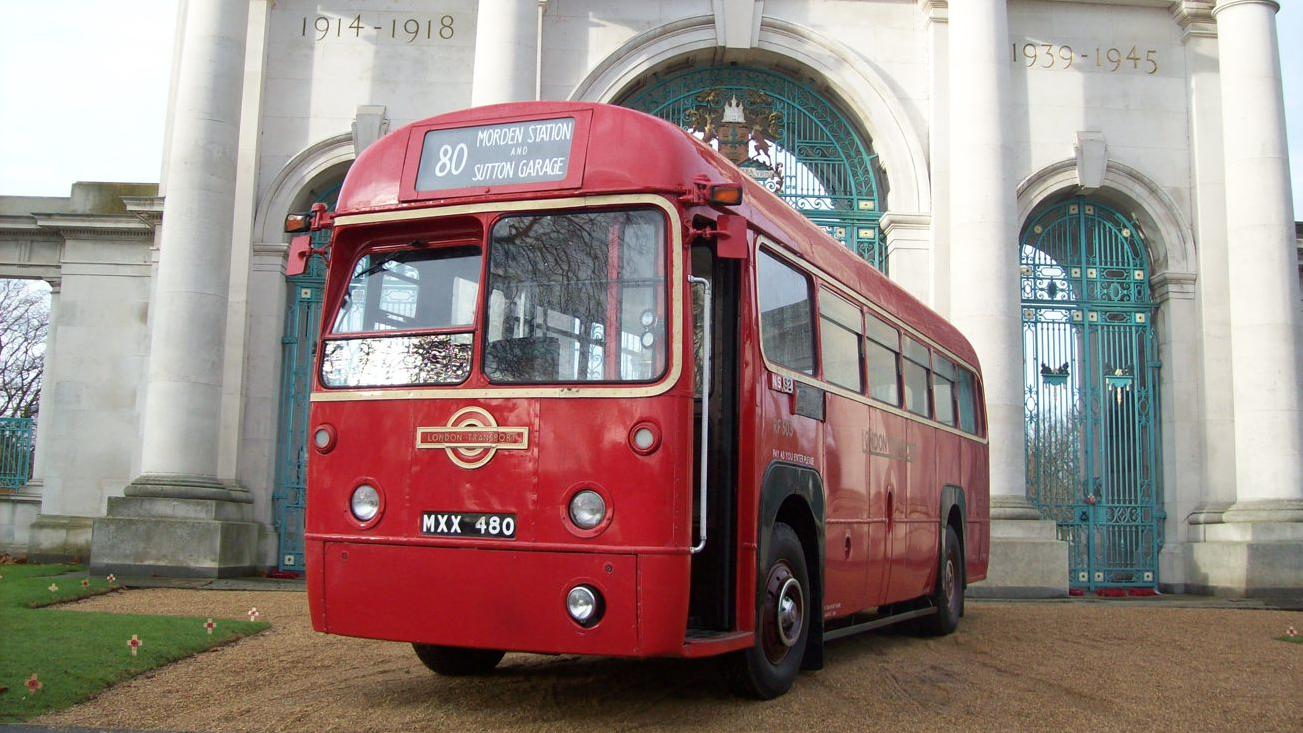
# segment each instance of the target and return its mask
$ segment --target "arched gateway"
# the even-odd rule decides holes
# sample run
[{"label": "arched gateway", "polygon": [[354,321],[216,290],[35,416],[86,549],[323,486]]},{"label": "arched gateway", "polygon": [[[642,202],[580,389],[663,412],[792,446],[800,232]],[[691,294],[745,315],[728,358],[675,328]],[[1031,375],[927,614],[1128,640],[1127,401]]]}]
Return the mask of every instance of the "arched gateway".
[{"label": "arched gateway", "polygon": [[1069,585],[1074,588],[1157,587],[1158,552],[1162,544],[1161,463],[1159,459],[1159,367],[1144,238],[1135,223],[1117,211],[1088,198],[1075,197],[1047,207],[1028,221],[1020,237],[1025,399],[1025,437],[1028,495],[1046,517],[1056,520],[1060,539],[1069,542]]},{"label": "arched gateway", "polygon": [[770,69],[725,65],[672,73],[651,82],[618,100],[621,105],[644,111],[682,126],[711,145],[867,261],[885,272],[888,253],[879,228],[887,185],[872,145],[831,101],[791,77]]}]

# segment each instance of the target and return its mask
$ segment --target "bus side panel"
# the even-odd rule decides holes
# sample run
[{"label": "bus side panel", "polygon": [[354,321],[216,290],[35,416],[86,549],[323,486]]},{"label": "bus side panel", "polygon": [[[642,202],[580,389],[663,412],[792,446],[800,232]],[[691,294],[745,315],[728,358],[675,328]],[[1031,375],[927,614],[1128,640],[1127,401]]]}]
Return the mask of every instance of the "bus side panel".
[{"label": "bus side panel", "polygon": [[965,439],[961,441],[965,492],[967,507],[967,524],[965,541],[967,573],[967,579],[970,583],[986,578],[989,555],[990,514],[988,446],[977,441]]},{"label": "bus side panel", "polygon": [[824,430],[824,485],[826,496],[826,517],[825,540],[826,551],[824,618],[839,617],[860,611],[868,605],[868,564],[869,558],[867,457],[862,436],[863,427],[869,419],[869,407],[862,403],[830,394],[827,398],[827,420]]},{"label": "bus side panel", "polygon": [[885,590],[878,604],[895,602],[918,596],[913,590],[918,583],[910,561],[909,483],[911,479],[908,449],[908,433],[910,421],[904,417],[879,410],[881,428],[871,437],[872,473],[874,479],[881,481],[886,529],[885,537],[887,568],[884,574]]},{"label": "bus side panel", "polygon": [[770,457],[762,452],[760,423],[769,399],[768,372],[761,364],[757,329],[746,324],[756,324],[752,292],[753,273],[744,273],[741,279],[740,315],[739,346],[738,443],[736,501],[736,568],[735,618],[738,631],[754,631],[756,616],[756,569],[758,565],[757,547],[759,532],[759,487]]},{"label": "bus side panel", "polygon": [[[965,441],[955,434],[936,430],[937,449],[936,460],[938,485],[943,491],[940,509],[943,513],[939,518],[939,531],[944,529],[948,522],[948,514],[953,502],[944,495],[946,486],[959,487],[966,497],[969,490],[964,480],[962,446]],[[959,526],[960,540],[966,556],[970,552],[968,527],[966,523]],[[967,509],[965,497],[962,509],[966,518]]]},{"label": "bus side panel", "polygon": [[929,594],[934,590],[939,551],[939,521],[941,485],[938,480],[936,468],[937,444],[935,428],[912,421],[908,422],[908,440],[910,448],[908,504],[909,544],[907,564],[909,576],[909,598]]}]

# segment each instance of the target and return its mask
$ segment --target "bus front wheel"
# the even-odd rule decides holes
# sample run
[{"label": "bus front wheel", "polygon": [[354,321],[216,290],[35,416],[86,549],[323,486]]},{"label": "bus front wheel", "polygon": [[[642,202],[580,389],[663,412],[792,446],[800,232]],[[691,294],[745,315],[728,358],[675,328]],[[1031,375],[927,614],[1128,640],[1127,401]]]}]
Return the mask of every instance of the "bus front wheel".
[{"label": "bus front wheel", "polygon": [[730,683],[736,693],[748,697],[765,700],[780,696],[790,689],[800,669],[810,630],[812,607],[808,571],[802,546],[794,530],[786,524],[779,523],[774,526],[771,536],[765,575],[761,579],[764,598],[758,610],[756,643],[753,647],[734,654],[728,661]]},{"label": "bus front wheel", "polygon": [[420,644],[412,644],[418,658],[431,670],[443,676],[458,676],[481,675],[491,672],[504,656],[505,652],[500,650],[480,649]]}]

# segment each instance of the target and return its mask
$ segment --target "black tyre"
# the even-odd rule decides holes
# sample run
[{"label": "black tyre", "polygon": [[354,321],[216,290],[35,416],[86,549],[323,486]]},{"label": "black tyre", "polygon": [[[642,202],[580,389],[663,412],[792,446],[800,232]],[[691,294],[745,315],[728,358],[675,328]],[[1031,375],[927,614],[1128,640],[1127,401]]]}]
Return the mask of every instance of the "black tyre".
[{"label": "black tyre", "polygon": [[963,572],[965,568],[963,548],[958,536],[953,527],[947,526],[942,538],[936,590],[930,600],[937,609],[937,613],[918,619],[917,627],[920,633],[930,636],[942,636],[952,633],[957,627],[964,610]]},{"label": "black tyre", "polygon": [[504,656],[505,652],[498,650],[466,648],[419,644],[413,644],[413,648],[420,659],[429,669],[441,675],[456,676],[482,675],[491,672]]},{"label": "black tyre", "polygon": [[809,635],[813,600],[803,548],[794,530],[786,524],[779,523],[774,526],[770,540],[765,575],[758,579],[762,586],[764,597],[757,614],[756,644],[751,648],[734,654],[726,661],[730,683],[736,694],[763,700],[779,697],[790,689],[800,669]]}]

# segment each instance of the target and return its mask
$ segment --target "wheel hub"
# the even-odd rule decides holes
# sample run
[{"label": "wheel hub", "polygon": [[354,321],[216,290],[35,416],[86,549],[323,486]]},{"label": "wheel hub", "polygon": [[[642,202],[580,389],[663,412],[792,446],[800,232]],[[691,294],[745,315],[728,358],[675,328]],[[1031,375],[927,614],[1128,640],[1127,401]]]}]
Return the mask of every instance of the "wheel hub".
[{"label": "wheel hub", "polygon": [[790,649],[798,643],[804,622],[805,604],[804,592],[799,581],[785,562],[780,562],[772,568],[767,579],[761,638],[765,655],[771,663],[778,664],[786,657]]}]

